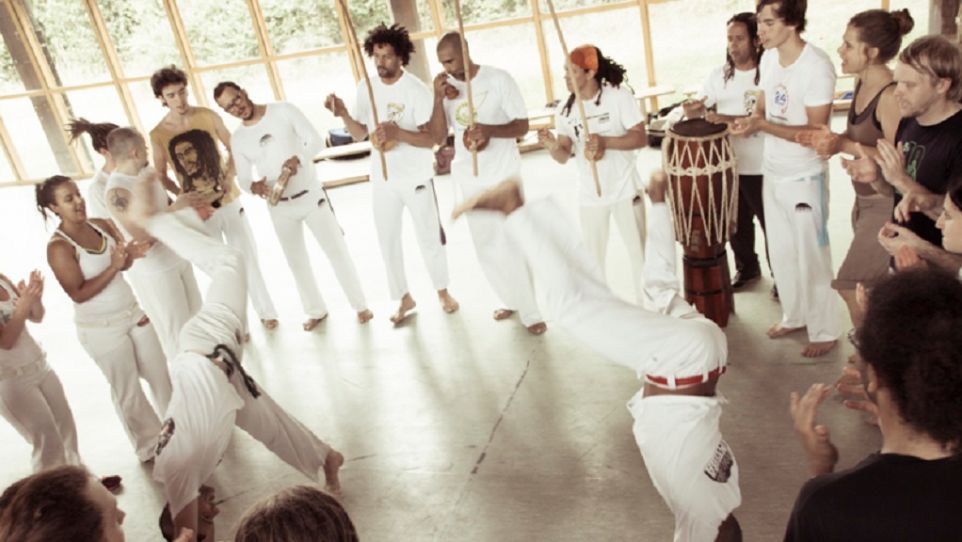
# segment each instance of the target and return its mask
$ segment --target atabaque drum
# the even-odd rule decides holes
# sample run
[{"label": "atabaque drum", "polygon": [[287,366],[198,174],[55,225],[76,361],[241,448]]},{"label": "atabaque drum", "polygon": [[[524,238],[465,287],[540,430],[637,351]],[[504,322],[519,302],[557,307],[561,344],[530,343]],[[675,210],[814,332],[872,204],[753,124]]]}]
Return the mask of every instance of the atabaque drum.
[{"label": "atabaque drum", "polygon": [[721,327],[726,326],[730,314],[734,309],[733,291],[725,246],[737,214],[738,182],[734,152],[724,124],[712,124],[700,118],[677,123],[670,128],[662,145],[663,167],[668,177],[668,200],[672,212],[676,238],[683,247],[684,288],[686,300]]}]

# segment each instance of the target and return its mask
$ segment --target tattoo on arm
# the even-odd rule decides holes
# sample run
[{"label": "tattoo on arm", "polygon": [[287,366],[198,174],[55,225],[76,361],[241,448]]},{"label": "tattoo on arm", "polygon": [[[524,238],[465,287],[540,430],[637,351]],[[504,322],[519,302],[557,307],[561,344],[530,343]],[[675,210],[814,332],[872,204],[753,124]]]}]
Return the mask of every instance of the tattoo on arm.
[{"label": "tattoo on arm", "polygon": [[120,194],[113,194],[111,201],[111,205],[119,211],[124,212],[126,211],[129,204],[128,198]]}]

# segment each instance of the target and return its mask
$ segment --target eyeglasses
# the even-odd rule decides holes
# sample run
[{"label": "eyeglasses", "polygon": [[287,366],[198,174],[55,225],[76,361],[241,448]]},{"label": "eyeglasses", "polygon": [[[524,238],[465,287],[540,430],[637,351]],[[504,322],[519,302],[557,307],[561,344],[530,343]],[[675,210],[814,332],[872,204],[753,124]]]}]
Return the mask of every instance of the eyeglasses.
[{"label": "eyeglasses", "polygon": [[852,346],[854,346],[857,351],[860,350],[860,344],[858,338],[858,332],[857,328],[851,328],[847,334],[847,339]]}]

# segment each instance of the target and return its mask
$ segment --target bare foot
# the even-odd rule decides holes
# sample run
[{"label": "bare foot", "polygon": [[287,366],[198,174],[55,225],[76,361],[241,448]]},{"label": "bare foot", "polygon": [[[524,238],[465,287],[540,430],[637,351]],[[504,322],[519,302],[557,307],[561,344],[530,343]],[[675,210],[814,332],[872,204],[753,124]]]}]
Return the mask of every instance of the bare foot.
[{"label": "bare foot", "polygon": [[819,357],[827,353],[834,348],[837,343],[837,340],[827,341],[809,342],[808,344],[802,352],[802,356],[811,358],[814,357]]},{"label": "bare foot", "polygon": [[328,314],[325,314],[318,318],[311,318],[307,320],[303,323],[303,327],[304,331],[310,332],[314,329],[323,321],[327,318]]},{"label": "bare foot", "polygon": [[369,309],[365,309],[357,313],[357,318],[359,323],[364,324],[371,320],[373,317],[373,313]]},{"label": "bare foot", "polygon": [[659,170],[652,173],[647,189],[647,192],[652,203],[660,203],[665,201],[668,179],[664,171]]},{"label": "bare foot", "polygon": [[262,323],[264,327],[268,330],[273,330],[278,327],[279,323],[277,319],[261,319]]},{"label": "bare foot", "polygon": [[508,309],[502,308],[494,311],[493,315],[493,319],[497,321],[505,320],[505,319],[509,318],[513,315],[515,311]]},{"label": "bare foot", "polygon": [[805,326],[792,328],[784,327],[780,323],[772,326],[767,332],[768,338],[780,338],[788,335],[795,332],[805,329]]},{"label": "bare foot", "polygon": [[456,299],[451,296],[446,289],[440,289],[438,293],[439,300],[445,313],[451,314],[459,310],[459,304]]},{"label": "bare foot", "polygon": [[[396,313],[390,316],[390,321],[396,326],[402,323],[408,315],[408,313],[416,307],[416,303],[410,295],[409,293],[405,293],[401,300],[400,304]],[[359,319],[360,321],[360,314]]]},{"label": "bare foot", "polygon": [[473,210],[488,210],[500,212],[507,215],[523,205],[523,197],[521,193],[520,180],[516,178],[509,178],[492,188],[464,202],[453,211],[451,218],[455,219],[466,212]]},{"label": "bare foot", "polygon": [[323,468],[325,476],[325,490],[338,497],[341,493],[341,487],[338,474],[339,470],[344,462],[344,456],[339,452],[333,449],[328,452]]},{"label": "bare foot", "polygon": [[527,327],[528,332],[533,335],[541,335],[547,331],[547,325],[543,322],[538,322],[538,323],[528,326]]}]

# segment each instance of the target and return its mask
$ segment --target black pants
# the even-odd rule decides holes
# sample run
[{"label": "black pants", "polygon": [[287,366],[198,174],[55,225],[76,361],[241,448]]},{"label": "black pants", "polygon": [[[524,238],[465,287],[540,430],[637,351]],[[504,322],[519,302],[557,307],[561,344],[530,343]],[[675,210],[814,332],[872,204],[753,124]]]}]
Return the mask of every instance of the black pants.
[{"label": "black pants", "polygon": [[[755,251],[755,228],[753,219],[757,216],[764,234],[765,226],[762,193],[762,175],[739,175],[739,188],[737,216],[737,229],[731,237],[730,242],[735,261],[736,271],[748,275],[753,275],[760,272],[760,268],[758,256]],[[768,258],[767,239],[766,240],[766,259]]]}]

